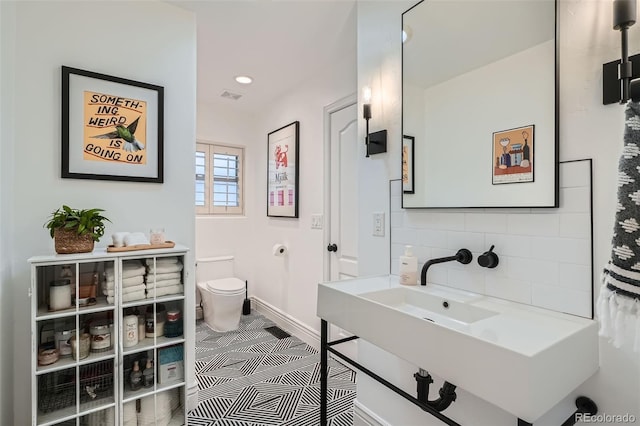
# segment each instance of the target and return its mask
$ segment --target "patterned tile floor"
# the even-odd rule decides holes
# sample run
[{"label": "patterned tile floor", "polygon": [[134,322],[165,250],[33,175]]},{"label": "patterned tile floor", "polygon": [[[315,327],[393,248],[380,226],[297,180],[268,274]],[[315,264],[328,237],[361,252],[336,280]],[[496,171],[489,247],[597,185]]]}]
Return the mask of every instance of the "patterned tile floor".
[{"label": "patterned tile floor", "polygon": [[[242,316],[240,328],[234,332],[220,333],[211,330],[204,322],[198,321],[196,331],[196,374],[199,384],[199,406],[188,414],[188,424],[202,426],[319,426],[320,368],[318,351],[294,336],[279,339],[263,329],[276,324],[253,311],[252,315]],[[355,372],[331,359],[329,365],[329,404],[328,408],[329,426],[351,426],[353,422],[353,401],[356,395]]]}]

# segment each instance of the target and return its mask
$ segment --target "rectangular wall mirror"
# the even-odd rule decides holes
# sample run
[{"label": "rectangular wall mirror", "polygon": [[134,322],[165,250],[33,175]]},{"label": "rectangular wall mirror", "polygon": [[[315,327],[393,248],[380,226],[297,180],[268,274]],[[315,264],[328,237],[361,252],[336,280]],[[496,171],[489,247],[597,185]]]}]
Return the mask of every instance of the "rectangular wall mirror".
[{"label": "rectangular wall mirror", "polygon": [[[413,140],[413,159],[407,163],[407,149],[403,151],[403,180],[412,175],[411,190],[403,193],[403,208],[528,207],[558,207],[558,102],[556,22],[556,2],[551,0],[488,1],[484,0],[424,0],[403,13],[402,82],[403,97],[402,110],[403,140]],[[412,174],[404,171],[409,166]]]}]

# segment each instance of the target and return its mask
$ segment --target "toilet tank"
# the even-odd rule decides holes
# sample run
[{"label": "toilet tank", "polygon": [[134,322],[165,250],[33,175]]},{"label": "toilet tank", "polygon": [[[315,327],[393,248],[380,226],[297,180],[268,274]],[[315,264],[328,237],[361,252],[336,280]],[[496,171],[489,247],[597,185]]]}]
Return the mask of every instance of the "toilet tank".
[{"label": "toilet tank", "polygon": [[202,282],[217,279],[234,277],[234,256],[223,256],[219,257],[198,258],[196,262],[196,282]]}]

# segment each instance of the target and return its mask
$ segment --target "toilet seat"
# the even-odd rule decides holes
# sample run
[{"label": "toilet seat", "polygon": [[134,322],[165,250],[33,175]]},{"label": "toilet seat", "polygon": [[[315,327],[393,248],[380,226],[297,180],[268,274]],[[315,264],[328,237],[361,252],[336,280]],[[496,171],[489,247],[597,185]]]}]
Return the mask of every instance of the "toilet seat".
[{"label": "toilet seat", "polygon": [[237,278],[233,277],[231,278],[227,278],[212,280],[206,282],[206,288],[214,294],[223,295],[233,295],[242,294],[245,290],[245,282]]}]

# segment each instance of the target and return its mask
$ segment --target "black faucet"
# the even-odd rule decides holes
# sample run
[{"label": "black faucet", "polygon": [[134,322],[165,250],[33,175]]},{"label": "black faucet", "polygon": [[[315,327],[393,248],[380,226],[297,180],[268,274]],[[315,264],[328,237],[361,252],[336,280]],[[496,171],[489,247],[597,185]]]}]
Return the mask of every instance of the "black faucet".
[{"label": "black faucet", "polygon": [[471,262],[473,257],[471,252],[467,249],[463,248],[457,251],[456,255],[452,256],[433,259],[428,260],[422,267],[420,285],[426,285],[427,279],[426,281],[427,271],[430,266],[435,264],[453,261],[457,261],[463,264],[467,264]]}]

